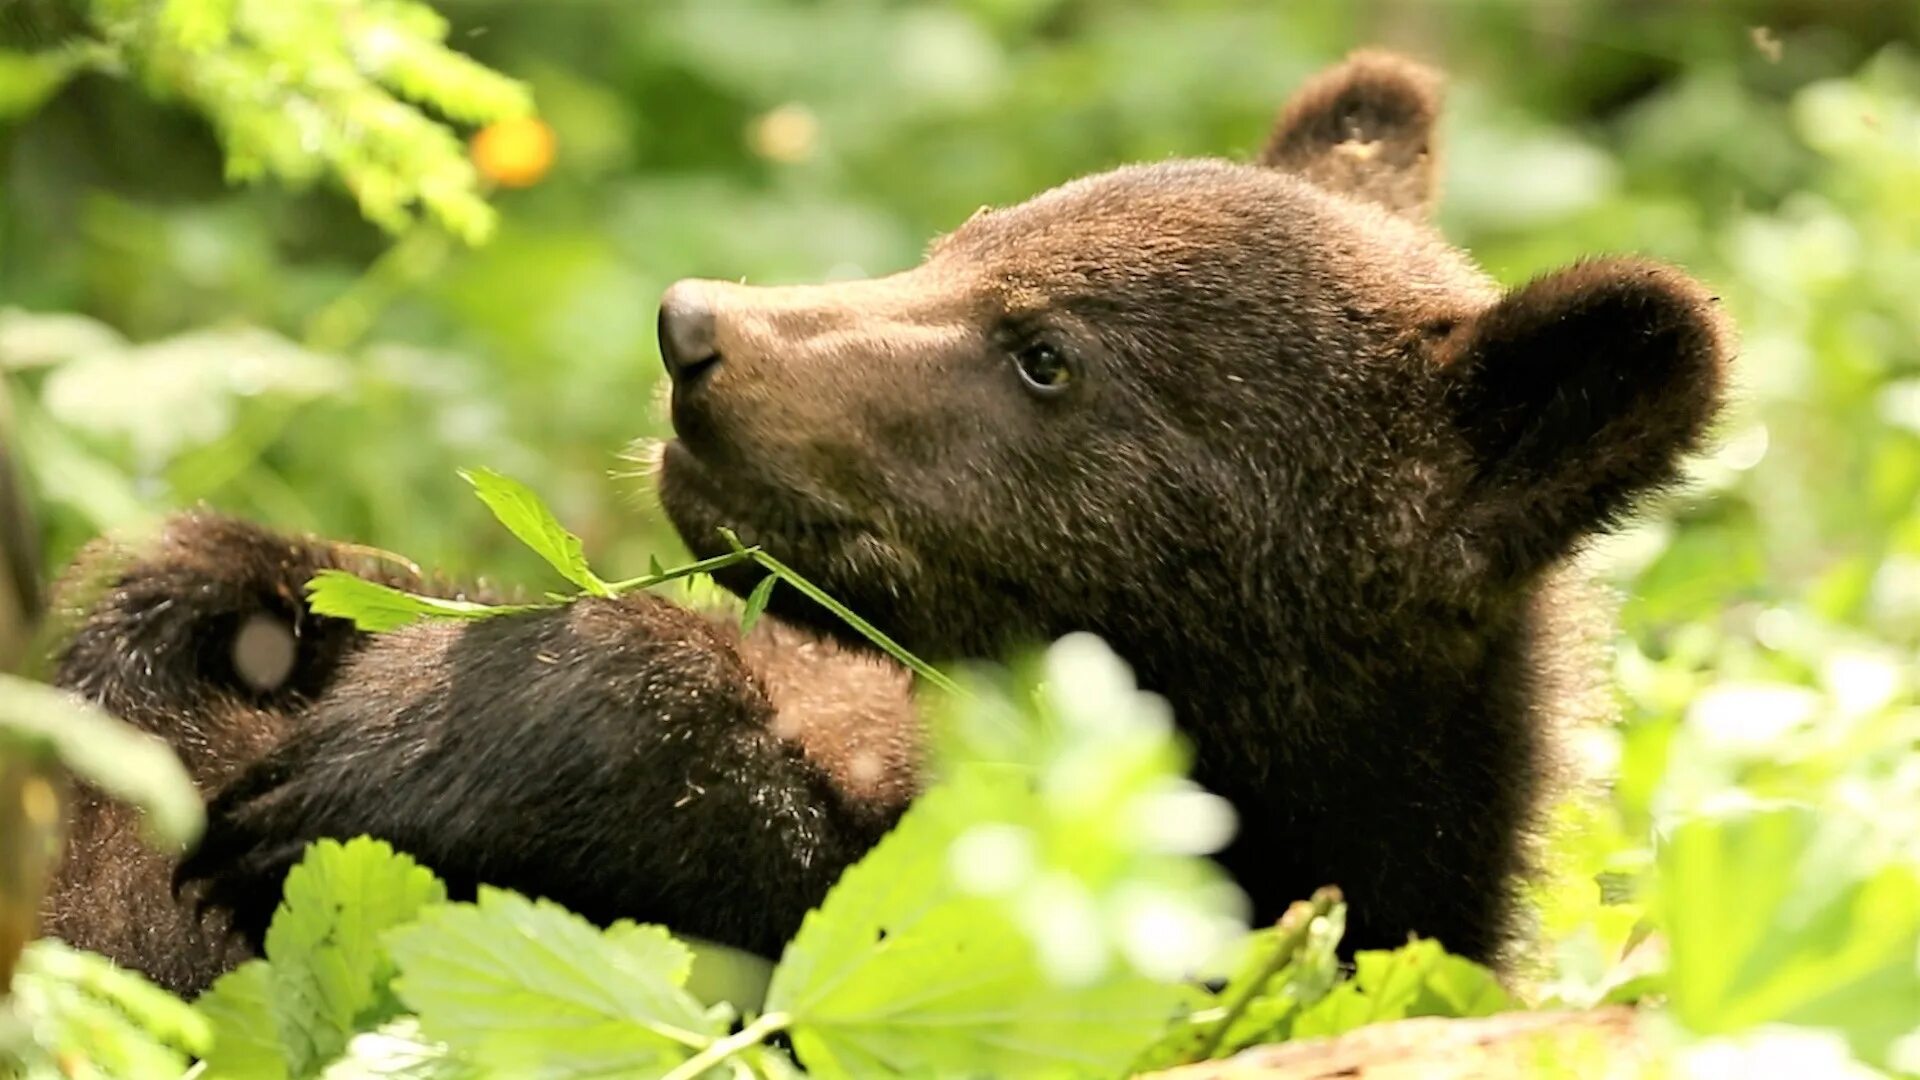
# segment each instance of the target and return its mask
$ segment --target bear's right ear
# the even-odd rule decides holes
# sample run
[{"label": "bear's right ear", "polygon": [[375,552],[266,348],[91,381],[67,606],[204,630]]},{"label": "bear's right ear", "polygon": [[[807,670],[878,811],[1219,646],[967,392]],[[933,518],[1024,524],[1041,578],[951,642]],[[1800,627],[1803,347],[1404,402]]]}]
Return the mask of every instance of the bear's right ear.
[{"label": "bear's right ear", "polygon": [[1434,142],[1443,81],[1435,71],[1397,54],[1363,50],[1309,80],[1286,105],[1260,158],[1261,164],[1296,173],[1322,188],[1379,204],[1405,216],[1423,219],[1429,216],[1437,194],[1437,165]]},{"label": "bear's right ear", "polygon": [[1485,310],[1456,325],[1438,347],[1447,423],[1462,437],[1470,473],[1454,531],[1496,577],[1528,574],[1574,550],[1584,539],[1613,525],[1647,496],[1677,480],[1684,456],[1701,448],[1724,399],[1733,336],[1714,296],[1678,270],[1640,259],[1622,258],[1583,262],[1516,288]]}]

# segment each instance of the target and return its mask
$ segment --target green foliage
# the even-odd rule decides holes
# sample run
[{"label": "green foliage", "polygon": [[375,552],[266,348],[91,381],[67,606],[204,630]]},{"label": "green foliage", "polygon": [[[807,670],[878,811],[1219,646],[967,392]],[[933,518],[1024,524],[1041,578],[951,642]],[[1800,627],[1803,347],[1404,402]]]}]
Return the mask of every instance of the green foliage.
[{"label": "green foliage", "polygon": [[724,1030],[725,1012],[707,1010],[683,990],[692,965],[691,951],[660,928],[622,923],[603,931],[553,905],[494,890],[483,890],[475,904],[445,905],[390,936],[389,943],[402,975],[397,991],[420,1018],[421,1031],[463,1057],[507,1074],[561,1077],[618,1074],[661,1075],[718,1039]]},{"label": "green foliage", "polygon": [[1874,864],[1863,859],[1857,838],[1835,834],[1853,825],[1842,816],[1819,818],[1806,806],[1748,807],[1689,820],[1675,829],[1662,850],[1665,924],[1673,942],[1668,988],[1675,1016],[1694,1030],[1707,1033],[1735,1032],[1768,1024],[1794,1024],[1843,1032],[1860,1058],[1884,1066],[1896,1040],[1920,1030],[1920,880],[1910,863]]},{"label": "green foliage", "polygon": [[237,182],[271,178],[302,185],[329,174],[346,188],[367,218],[396,233],[410,229],[421,211],[450,231],[476,244],[492,233],[495,219],[459,137],[421,107],[460,122],[477,123],[529,114],[532,103],[527,88],[446,47],[449,24],[428,6],[407,0],[91,0],[86,5],[95,38],[41,54],[0,56],[0,116],[24,114],[47,97],[85,61],[102,70],[125,69],[156,95],[184,100],[210,120],[226,149],[226,177]]},{"label": "green foliage", "polygon": [[461,473],[500,523],[564,577],[590,596],[611,596],[610,588],[589,568],[579,537],[566,530],[533,491],[521,483],[489,469],[474,469]]},{"label": "green foliage", "polygon": [[27,948],[7,997],[0,997],[0,1074],[38,1080],[77,1076],[136,1077],[170,1077],[182,1075],[192,1055],[205,1052],[210,1040],[209,1025],[200,1013],[137,976],[117,969],[101,958],[43,940]]},{"label": "green foliage", "polygon": [[212,1028],[212,1044],[204,1058],[209,1076],[253,1080],[284,1080],[288,1075],[288,1055],[283,1052],[274,1002],[274,973],[265,960],[251,960],[222,976],[194,1005]]},{"label": "green foliage", "polygon": [[[675,581],[696,578],[737,563],[753,561],[770,573],[748,596],[741,618],[741,635],[745,635],[760,617],[776,583],[783,581],[829,611],[934,686],[954,694],[962,691],[949,677],[906,650],[887,635],[762,549],[743,545],[730,530],[720,530],[733,552],[664,570],[651,558],[649,575],[610,583],[599,578],[588,565],[581,540],[567,529],[531,489],[490,469],[461,471],[497,520],[561,575],[582,588],[584,595],[610,597]],[[423,618],[482,618],[540,609],[541,605],[493,605],[421,595],[365,580],[344,571],[330,570],[319,572],[307,586],[310,602],[318,613],[352,620],[360,629],[377,632],[396,629]],[[571,597],[549,593],[551,604],[566,603]]]},{"label": "green foliage", "polygon": [[[1633,249],[1679,262],[1711,282],[1742,330],[1738,406],[1688,492],[1592,558],[1625,598],[1614,673],[1625,723],[1575,732],[1571,764],[1594,780],[1554,806],[1538,885],[1537,961],[1509,985],[1515,1001],[1577,1006],[1630,998],[1673,1017],[1685,1035],[1675,1068],[1843,1070],[1854,1058],[1913,1073],[1914,875],[1920,825],[1920,510],[1920,137],[1920,10],[1908,5],[1509,3],[1306,5],[968,0],[916,5],[680,0],[605,9],[525,4],[451,5],[415,25],[415,4],[109,1],[85,5],[94,30],[0,44],[0,299],[0,357],[17,411],[9,436],[42,502],[49,570],[99,531],[198,500],[287,527],[357,538],[465,576],[483,570],[532,584],[550,571],[443,481],[458,463],[484,460],[539,482],[604,571],[611,591],[673,579],[652,557],[675,543],[657,516],[630,512],[647,465],[609,477],[608,448],[660,433],[650,297],[690,273],[786,282],[895,269],[982,203],[1004,204],[1091,168],[1182,153],[1245,154],[1302,74],[1381,36],[1420,42],[1452,75],[1444,230],[1509,283],[1597,251]],[[974,865],[1029,868],[1007,892],[960,897],[1006,937],[1037,941],[1046,977],[1098,955],[1112,978],[1132,969],[1118,890],[1158,875],[1117,831],[1134,767],[1163,777],[1184,767],[1139,726],[1079,728],[1052,700],[1009,694],[1036,670],[1003,683],[967,679],[974,702],[941,722],[941,762],[994,761],[1049,779],[958,840]],[[1340,911],[1324,904],[1282,946],[1269,929],[1146,1060],[1167,1063],[1367,1018],[1492,1007],[1483,985],[1421,946],[1372,959],[1348,982],[1332,964]],[[469,236],[421,194],[429,176],[472,181],[448,126],[525,109],[517,92],[475,91],[450,43],[535,88],[562,151],[548,183],[501,199],[505,217],[483,248],[415,228],[390,248],[361,212],[392,225],[396,202]],[[414,1017],[356,1030],[329,1075],[461,1075]],[[374,162],[354,201],[222,185],[221,157],[242,173],[317,180]],[[207,1016],[272,1016],[266,968],[246,968],[198,1007]],[[339,606],[385,628],[413,617],[476,614],[361,590]],[[444,59],[368,65],[353,40],[385,19],[401,22],[400,40]],[[820,1028],[815,1056],[914,1053],[844,1024]],[[773,1075],[785,1060],[758,1041],[799,1018],[777,1018],[718,1056]],[[409,117],[348,146],[345,122],[383,96]],[[273,1045],[227,1040],[212,1055],[285,1061]],[[1070,880],[1079,899],[1049,906],[1037,880]],[[874,977],[914,959],[903,953],[859,957]],[[307,91],[353,63],[337,94]],[[151,86],[192,116],[152,105]]]},{"label": "green foliage", "polygon": [[152,843],[177,850],[197,837],[205,817],[198,793],[173,751],[157,738],[134,729],[69,694],[10,675],[0,674],[0,754],[28,758],[49,757],[110,795],[138,806],[143,812],[143,824]]},{"label": "green foliage", "polygon": [[[768,992],[768,1010],[788,1015],[795,1049],[809,1070],[825,1077],[953,1072],[988,1075],[1111,1074],[1136,1057],[1143,1037],[1179,1014],[1189,995],[1179,984],[1155,981],[1133,971],[1102,971],[1048,947],[1078,944],[1024,933],[1025,904],[1009,904],[981,884],[999,885],[1008,868],[981,865],[979,845],[965,842],[979,829],[1005,829],[1004,816],[1042,817],[1028,778],[1013,769],[964,769],[922,798],[880,846],[847,873],[785,951]],[[1073,908],[1086,906],[1069,881],[1050,882]]]},{"label": "green foliage", "polygon": [[[431,873],[383,843],[362,838],[344,844],[321,840],[286,878],[283,902],[264,941],[269,957],[300,957],[300,963],[274,963],[269,979],[275,1019],[290,1075],[307,1075],[342,1052],[351,1033],[384,1022],[400,1011],[387,988],[393,972],[379,938],[382,932],[411,920],[425,907],[445,900],[445,888]],[[342,897],[353,897],[352,905],[341,904]]]},{"label": "green foliage", "polygon": [[345,571],[325,569],[308,583],[307,592],[311,609],[319,614],[352,620],[360,629],[372,632],[385,632],[403,627],[424,618],[483,618],[520,611],[538,610],[535,605],[495,605],[416,594],[367,580]]},{"label": "green foliage", "polygon": [[763,613],[780,579],[777,574],[770,574],[759,582],[746,598],[741,612],[740,630],[743,637],[750,633],[753,627]]}]

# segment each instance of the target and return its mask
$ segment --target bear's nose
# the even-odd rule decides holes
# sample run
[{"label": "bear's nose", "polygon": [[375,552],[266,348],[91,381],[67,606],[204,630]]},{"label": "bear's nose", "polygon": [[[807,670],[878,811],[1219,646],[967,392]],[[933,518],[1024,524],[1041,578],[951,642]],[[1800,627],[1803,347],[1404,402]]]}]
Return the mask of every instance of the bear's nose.
[{"label": "bear's nose", "polygon": [[688,280],[672,285],[662,297],[658,320],[659,349],[667,372],[677,386],[691,385],[714,367],[721,359],[716,340],[716,321],[713,308],[700,282]]}]

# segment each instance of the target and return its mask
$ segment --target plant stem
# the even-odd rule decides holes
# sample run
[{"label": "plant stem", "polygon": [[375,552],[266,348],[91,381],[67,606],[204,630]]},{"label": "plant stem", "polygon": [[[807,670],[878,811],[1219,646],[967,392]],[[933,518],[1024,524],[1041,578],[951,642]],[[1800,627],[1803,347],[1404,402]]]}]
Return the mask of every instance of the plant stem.
[{"label": "plant stem", "polygon": [[1278,921],[1279,938],[1271,955],[1252,978],[1230,988],[1234,993],[1223,1005],[1223,1015],[1212,1026],[1195,1061],[1209,1060],[1215,1055],[1233,1023],[1261,993],[1270,979],[1290,964],[1306,939],[1314,920],[1325,916],[1342,899],[1339,889],[1324,887],[1316,891],[1310,900],[1294,901]]},{"label": "plant stem", "polygon": [[691,563],[658,573],[607,583],[606,587],[611,595],[617,596],[626,592],[653,587],[666,582],[693,575],[723,568],[753,559],[760,551],[759,547],[739,548],[732,552]]},{"label": "plant stem", "polygon": [[737,554],[746,556],[828,610],[908,668],[930,683],[949,693],[964,696],[962,688],[949,677],[907,650],[893,639],[777,559],[758,547],[747,548],[730,529],[722,528],[720,532]]},{"label": "plant stem", "polygon": [[790,1014],[774,1012],[762,1016],[732,1035],[715,1041],[664,1076],[661,1080],[693,1080],[715,1066],[737,1054],[761,1043],[769,1036],[785,1029],[791,1022]]}]

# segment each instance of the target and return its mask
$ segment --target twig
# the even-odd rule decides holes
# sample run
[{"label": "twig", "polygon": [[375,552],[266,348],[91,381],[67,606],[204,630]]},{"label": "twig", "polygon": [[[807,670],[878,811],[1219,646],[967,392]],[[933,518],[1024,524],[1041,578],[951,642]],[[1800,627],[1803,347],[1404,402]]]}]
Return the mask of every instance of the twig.
[{"label": "twig", "polygon": [[715,1066],[741,1052],[761,1043],[769,1036],[785,1029],[792,1021],[788,1013],[774,1012],[762,1016],[731,1036],[715,1041],[664,1076],[661,1080],[694,1080]]}]

